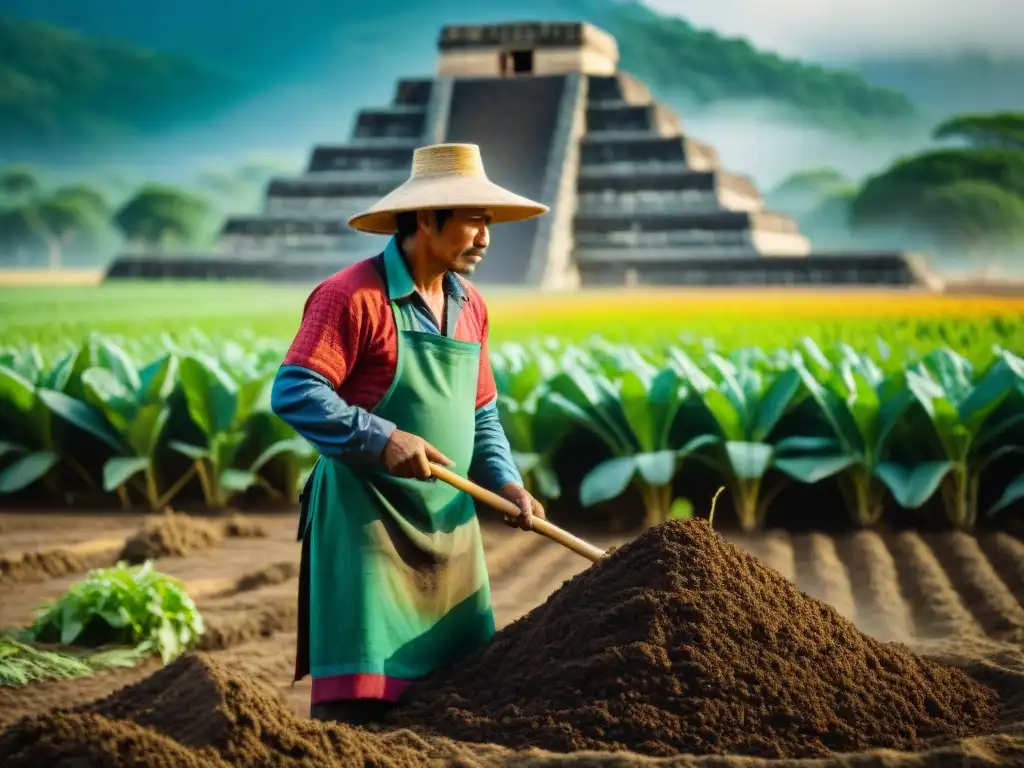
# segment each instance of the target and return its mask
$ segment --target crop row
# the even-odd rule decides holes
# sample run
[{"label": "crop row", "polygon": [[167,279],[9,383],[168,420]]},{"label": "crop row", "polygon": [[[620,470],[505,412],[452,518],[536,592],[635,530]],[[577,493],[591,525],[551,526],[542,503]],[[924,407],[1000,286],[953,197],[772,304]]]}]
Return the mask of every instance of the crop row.
[{"label": "crop row", "polygon": [[[747,347],[723,355],[699,340],[649,349],[594,339],[579,346],[552,341],[501,345],[491,352],[499,393],[500,414],[521,471],[533,491],[550,504],[564,495],[556,458],[572,437],[583,435],[602,446],[604,457],[587,469],[575,494],[586,508],[621,497],[632,485],[642,496],[648,525],[672,515],[674,481],[683,466],[703,466],[720,480],[745,531],[762,527],[771,501],[785,484],[838,483],[852,521],[861,526],[877,523],[888,503],[917,510],[938,495],[948,523],[967,528],[1024,500],[1024,359],[997,347],[978,368],[948,347],[940,347],[920,357],[896,357],[879,341],[875,356],[839,344],[827,354],[808,338],[793,348],[770,351]],[[125,506],[165,507],[183,493],[199,492],[210,508],[240,503],[263,494],[293,504],[317,454],[269,410],[269,390],[284,349],[277,341],[215,343],[196,332],[179,341],[164,338],[159,349],[125,347],[97,334],[56,361],[45,364],[37,349],[25,346],[0,355],[0,489],[15,504],[40,494],[74,505],[115,493]],[[1001,486],[981,495],[983,478]],[[987,470],[998,463],[1004,471],[995,480]]]}]

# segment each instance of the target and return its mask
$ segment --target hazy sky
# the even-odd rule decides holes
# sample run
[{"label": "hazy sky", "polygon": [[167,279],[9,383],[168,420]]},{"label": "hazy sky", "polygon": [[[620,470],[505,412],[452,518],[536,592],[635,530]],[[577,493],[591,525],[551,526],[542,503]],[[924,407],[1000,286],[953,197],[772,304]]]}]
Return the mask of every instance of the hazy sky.
[{"label": "hazy sky", "polygon": [[760,46],[783,53],[831,60],[910,50],[934,54],[945,49],[978,48],[995,51],[1013,50],[1024,54],[1024,0],[645,0],[646,4],[661,11],[683,16],[698,27],[709,27],[724,34],[746,36]]}]

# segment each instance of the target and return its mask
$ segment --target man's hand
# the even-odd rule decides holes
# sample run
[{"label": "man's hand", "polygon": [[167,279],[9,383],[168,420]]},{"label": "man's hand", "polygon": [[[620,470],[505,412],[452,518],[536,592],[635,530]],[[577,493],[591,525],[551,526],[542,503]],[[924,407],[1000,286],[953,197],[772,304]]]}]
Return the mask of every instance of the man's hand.
[{"label": "man's hand", "polygon": [[396,429],[392,434],[381,456],[381,461],[390,474],[400,477],[426,479],[432,477],[428,462],[434,462],[446,466],[451,466],[455,463],[430,444],[416,435]]},{"label": "man's hand", "polygon": [[504,521],[512,527],[528,530],[533,530],[533,522],[535,518],[545,519],[545,512],[543,506],[521,485],[514,483],[506,483],[501,488],[500,495],[516,504],[522,512],[517,517],[505,516]]}]

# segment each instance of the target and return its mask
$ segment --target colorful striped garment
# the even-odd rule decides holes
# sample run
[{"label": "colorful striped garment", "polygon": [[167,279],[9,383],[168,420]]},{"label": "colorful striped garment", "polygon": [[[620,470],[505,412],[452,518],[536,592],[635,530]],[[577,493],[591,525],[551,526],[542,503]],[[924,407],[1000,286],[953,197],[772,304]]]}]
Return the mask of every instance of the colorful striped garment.
[{"label": "colorful striped garment", "polygon": [[[397,365],[397,333],[389,297],[374,260],[362,261],[335,274],[315,288],[305,306],[300,328],[273,383],[271,409],[326,457],[344,460],[348,463],[376,462],[397,425],[369,412],[388,390]],[[481,344],[476,400],[473,456],[468,475],[476,482],[497,492],[505,483],[523,483],[498,417],[495,382],[487,354],[487,307],[476,289],[450,272],[445,278],[446,307],[443,328],[439,328],[425,300],[415,289],[394,237],[384,250],[383,259],[393,294],[408,328]],[[312,703],[362,698],[397,700],[411,681],[379,674],[355,673],[313,678]],[[307,648],[300,644],[296,667],[296,680],[308,674]]]}]

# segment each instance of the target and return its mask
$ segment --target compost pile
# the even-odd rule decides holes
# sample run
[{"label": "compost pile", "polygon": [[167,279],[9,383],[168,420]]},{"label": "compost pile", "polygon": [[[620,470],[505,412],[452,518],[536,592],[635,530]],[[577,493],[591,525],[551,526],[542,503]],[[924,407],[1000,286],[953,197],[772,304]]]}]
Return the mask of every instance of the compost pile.
[{"label": "compost pile", "polygon": [[[425,763],[427,743],[407,732],[378,735],[343,726],[323,724],[292,715],[272,690],[259,683],[226,671],[203,654],[187,654],[140,683],[126,687],[100,702],[24,718],[0,734],[0,764],[7,768],[33,768],[55,765],[168,768],[195,768],[233,765],[256,766],[362,766],[366,765],[417,766]],[[432,749],[433,754],[444,751],[443,744]],[[451,744],[448,749],[454,758],[457,748]]]},{"label": "compost pile", "polygon": [[491,643],[459,665],[437,673],[413,687],[393,720],[396,725],[419,726],[461,741],[496,743],[514,748],[539,747],[559,752],[587,749],[666,755],[681,753],[727,753],[778,758],[808,757],[885,747],[906,750],[992,728],[997,714],[996,694],[958,670],[916,656],[903,646],[881,643],[865,635],[828,605],[804,594],[790,582],[711,530],[704,520],[667,522],[650,530],[562,586],[544,604],[498,633]]},{"label": "compost pile", "polygon": [[138,564],[150,559],[177,556],[187,556],[197,551],[220,545],[223,541],[224,534],[220,528],[205,520],[194,518],[188,515],[168,512],[143,526],[134,536],[127,540],[119,558],[130,563]]}]

